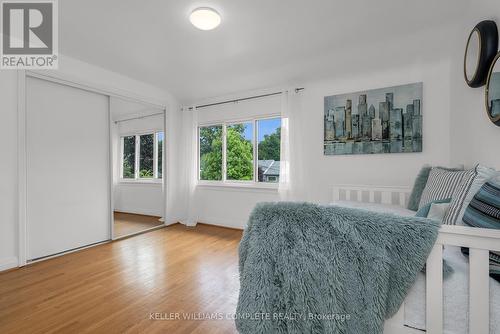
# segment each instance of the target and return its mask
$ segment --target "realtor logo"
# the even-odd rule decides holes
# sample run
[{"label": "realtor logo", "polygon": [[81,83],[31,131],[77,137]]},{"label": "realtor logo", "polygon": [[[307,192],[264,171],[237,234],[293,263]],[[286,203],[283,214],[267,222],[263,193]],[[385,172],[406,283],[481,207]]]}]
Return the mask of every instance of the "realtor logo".
[{"label": "realtor logo", "polygon": [[6,0],[1,2],[1,16],[2,20],[1,29],[2,34],[1,49],[1,61],[0,68],[5,69],[56,69],[58,65],[57,4],[55,0],[37,1],[10,1]]}]

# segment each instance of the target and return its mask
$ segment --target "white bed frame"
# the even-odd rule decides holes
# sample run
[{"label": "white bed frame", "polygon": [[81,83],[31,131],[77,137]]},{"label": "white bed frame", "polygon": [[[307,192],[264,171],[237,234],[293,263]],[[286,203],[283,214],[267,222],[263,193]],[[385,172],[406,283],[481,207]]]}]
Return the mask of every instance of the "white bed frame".
[{"label": "white bed frame", "polygon": [[[439,232],[438,238],[427,260],[426,279],[426,334],[443,334],[443,288],[442,265],[442,254],[444,245],[469,247],[470,251],[469,260],[470,266],[469,279],[469,334],[489,334],[489,251],[500,251],[500,230],[496,230],[458,226],[443,225]],[[353,185],[335,185],[333,189],[333,201],[345,200],[359,202],[387,204],[405,207],[408,200],[411,189],[407,187],[366,186]],[[404,302],[397,314],[385,322],[384,334],[422,334],[422,331],[404,326]]]}]

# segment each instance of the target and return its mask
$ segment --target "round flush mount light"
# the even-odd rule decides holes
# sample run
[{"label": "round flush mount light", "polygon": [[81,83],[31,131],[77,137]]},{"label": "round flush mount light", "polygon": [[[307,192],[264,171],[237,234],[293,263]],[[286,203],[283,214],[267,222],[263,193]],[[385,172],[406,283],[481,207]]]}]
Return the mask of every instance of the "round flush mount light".
[{"label": "round flush mount light", "polygon": [[218,12],[211,8],[205,7],[201,7],[193,10],[189,17],[190,22],[197,28],[203,30],[211,30],[215,28],[219,25],[221,21],[221,17]]}]

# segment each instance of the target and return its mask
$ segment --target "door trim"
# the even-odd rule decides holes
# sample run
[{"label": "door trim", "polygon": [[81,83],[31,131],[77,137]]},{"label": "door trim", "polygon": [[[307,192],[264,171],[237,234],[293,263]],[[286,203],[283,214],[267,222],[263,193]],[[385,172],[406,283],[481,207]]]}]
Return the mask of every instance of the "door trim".
[{"label": "door trim", "polygon": [[18,155],[18,234],[18,249],[19,247],[18,266],[20,267],[26,265],[27,235],[27,185],[27,145],[26,140],[27,136],[26,131],[26,71],[21,69],[18,73]]}]

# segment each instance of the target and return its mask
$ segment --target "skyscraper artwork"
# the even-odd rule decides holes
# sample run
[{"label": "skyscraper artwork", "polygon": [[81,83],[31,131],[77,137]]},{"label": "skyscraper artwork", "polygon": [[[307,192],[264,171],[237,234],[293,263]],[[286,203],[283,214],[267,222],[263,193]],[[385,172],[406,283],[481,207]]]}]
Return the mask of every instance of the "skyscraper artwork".
[{"label": "skyscraper artwork", "polygon": [[339,95],[328,96],[324,97],[324,155],[330,155],[422,152],[422,105],[423,83],[415,83],[404,85]]}]

